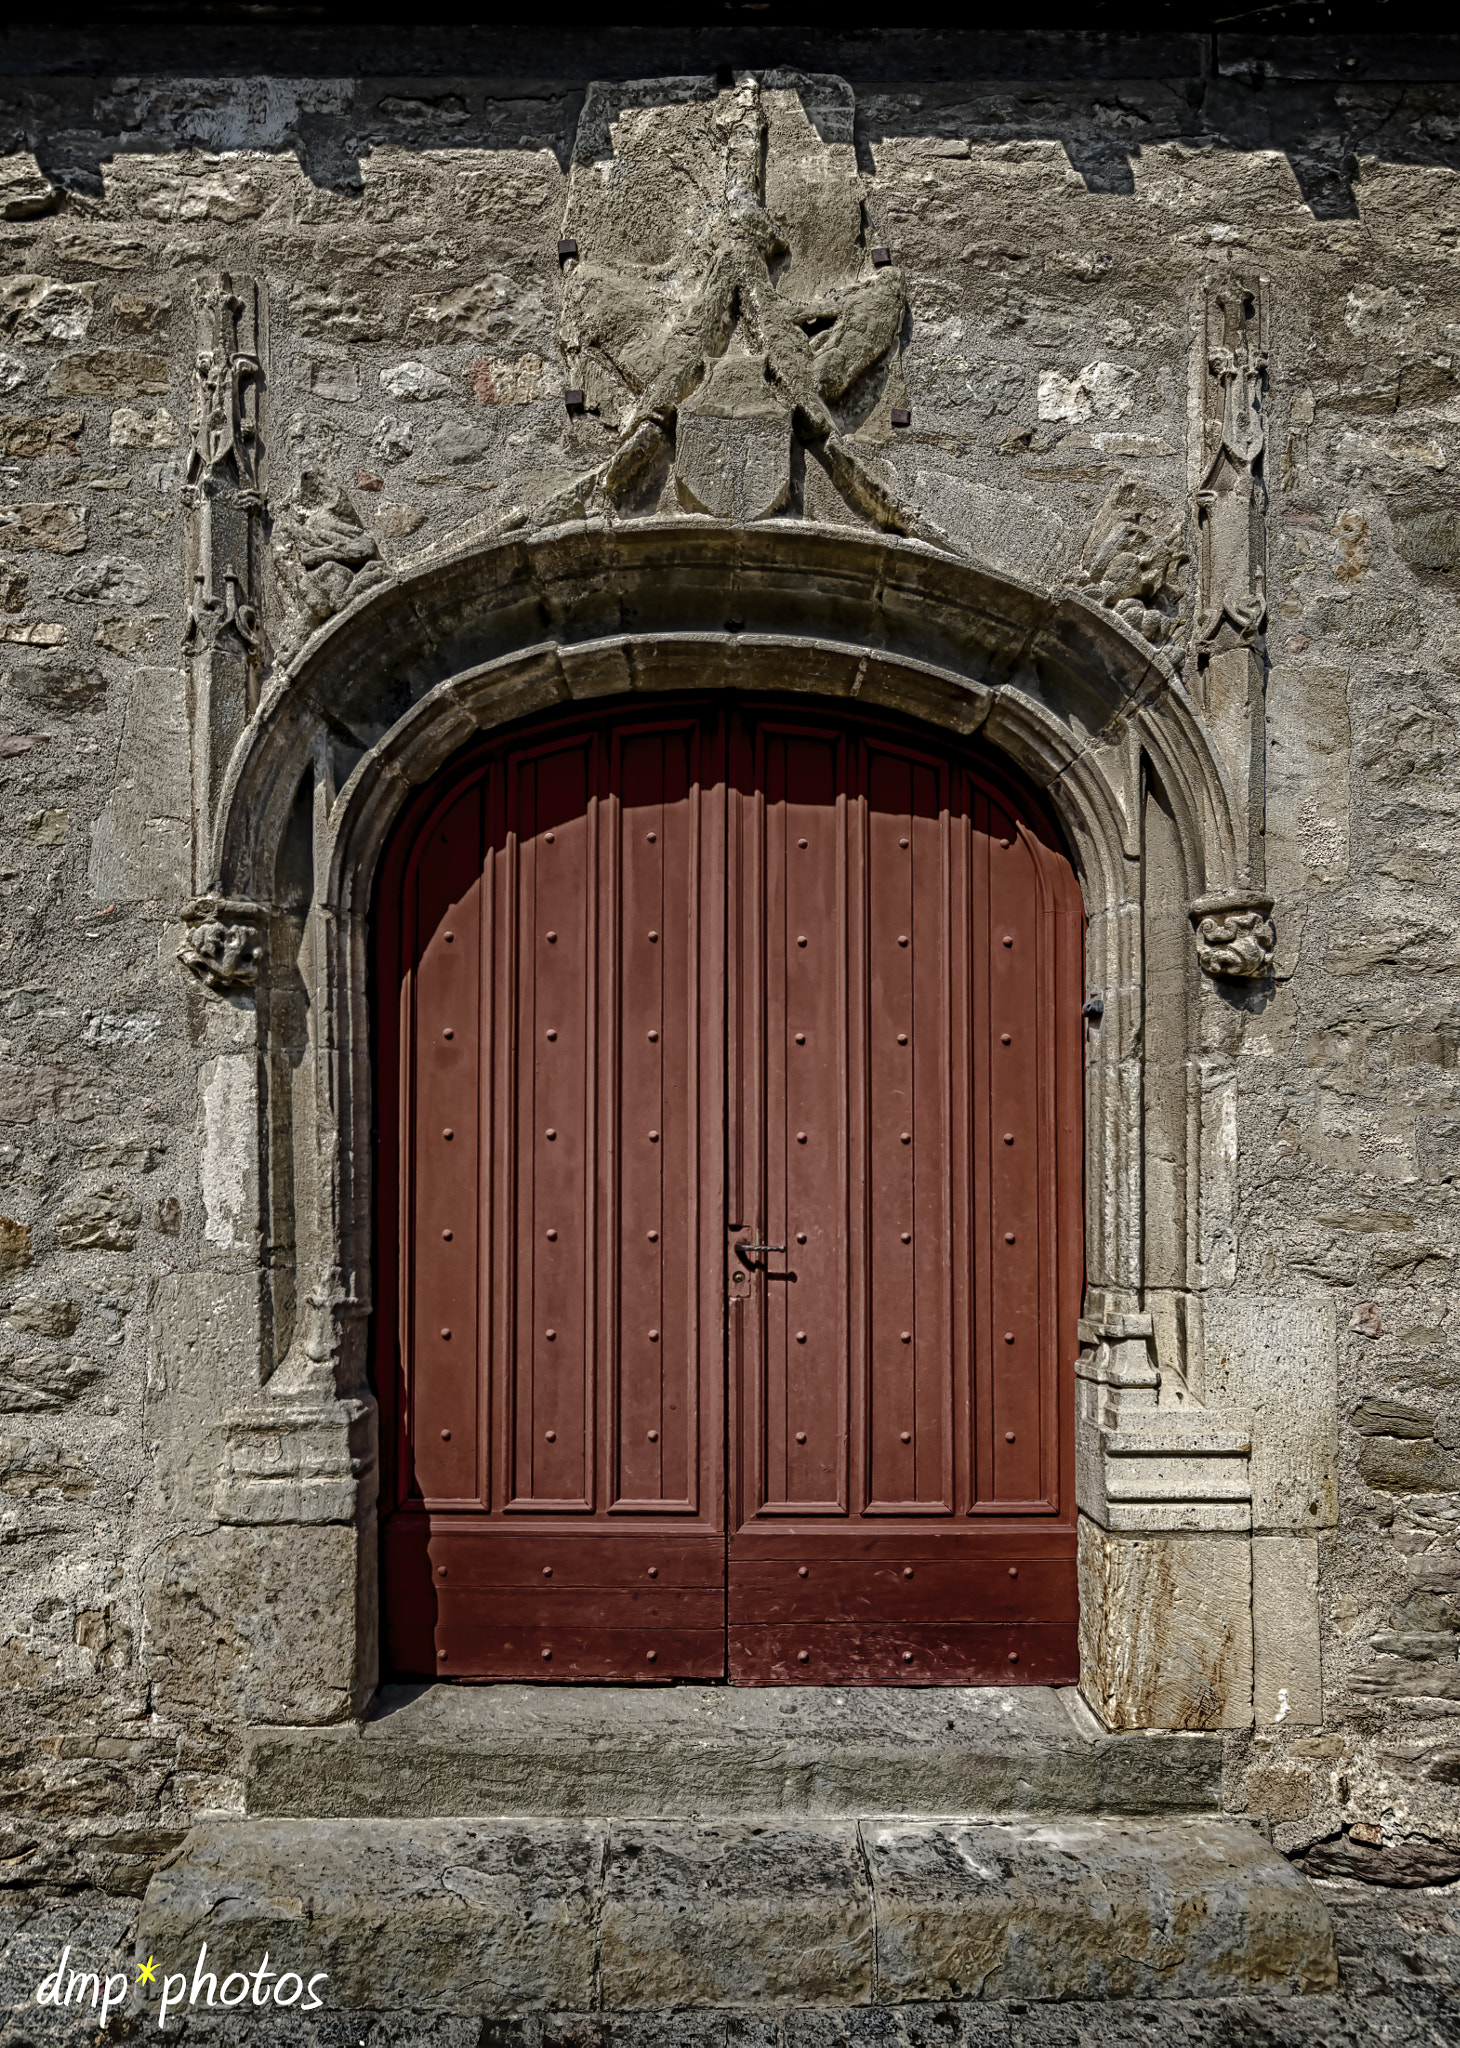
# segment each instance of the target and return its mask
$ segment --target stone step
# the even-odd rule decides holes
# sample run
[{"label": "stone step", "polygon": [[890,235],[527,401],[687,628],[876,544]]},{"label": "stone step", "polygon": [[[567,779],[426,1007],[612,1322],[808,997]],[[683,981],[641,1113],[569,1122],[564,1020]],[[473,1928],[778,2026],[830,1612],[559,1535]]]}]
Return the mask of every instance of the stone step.
[{"label": "stone step", "polygon": [[507,1685],[386,1687],[363,1726],[256,1731],[250,1740],[245,1810],[256,1815],[344,1818],[531,1814],[542,1817],[852,1817],[872,1811],[917,1815],[1104,1814],[1214,1811],[1219,1806],[1222,1741],[1218,1734],[1107,1734],[1070,1688],[912,1688],[544,1687]]},{"label": "stone step", "polygon": [[480,2016],[903,2006],[929,2000],[1183,1998],[1327,1991],[1336,1981],[1332,1928],[1316,1891],[1252,1826],[1207,1818],[1114,1821],[1078,1816],[1052,1821],[858,1819],[749,1822],[510,1820],[252,1820],[201,1825],[150,1882],[136,1937],[177,2017],[206,2008],[211,1974],[219,2001],[268,2003],[273,1972],[288,2002],[312,1993],[324,2009]]}]

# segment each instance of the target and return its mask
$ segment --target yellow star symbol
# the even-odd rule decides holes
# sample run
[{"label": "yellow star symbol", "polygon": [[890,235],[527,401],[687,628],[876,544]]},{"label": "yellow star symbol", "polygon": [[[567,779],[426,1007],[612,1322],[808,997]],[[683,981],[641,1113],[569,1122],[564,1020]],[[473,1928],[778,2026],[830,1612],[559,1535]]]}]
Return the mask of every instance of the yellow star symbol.
[{"label": "yellow star symbol", "polygon": [[155,1980],[156,1975],[153,1958],[150,1954],[145,1963],[141,1966],[136,1980],[138,1984],[152,1984]]}]

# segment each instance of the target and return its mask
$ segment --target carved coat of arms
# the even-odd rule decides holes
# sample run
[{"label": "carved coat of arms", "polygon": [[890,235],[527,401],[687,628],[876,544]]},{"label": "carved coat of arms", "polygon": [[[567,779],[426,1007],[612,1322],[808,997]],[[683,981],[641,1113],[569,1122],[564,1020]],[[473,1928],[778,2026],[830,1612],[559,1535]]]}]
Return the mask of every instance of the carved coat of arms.
[{"label": "carved coat of arms", "polygon": [[901,269],[866,233],[866,182],[855,166],[849,91],[840,82],[771,74],[694,98],[689,80],[592,87],[580,121],[563,228],[565,275],[558,337],[568,376],[603,444],[600,459],[561,494],[550,511],[677,509],[741,523],[832,501],[882,528],[942,540],[902,502],[879,454],[896,408],[907,406],[899,362],[907,302]]}]

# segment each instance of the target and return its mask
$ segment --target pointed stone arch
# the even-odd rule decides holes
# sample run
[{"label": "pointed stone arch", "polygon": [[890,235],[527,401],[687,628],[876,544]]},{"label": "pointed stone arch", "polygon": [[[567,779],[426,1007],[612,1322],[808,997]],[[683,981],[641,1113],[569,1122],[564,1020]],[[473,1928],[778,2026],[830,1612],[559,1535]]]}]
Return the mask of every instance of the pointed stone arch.
[{"label": "pointed stone arch", "polygon": [[[1087,1335],[1098,1386],[1155,1384],[1160,1374],[1142,1294],[1145,1186],[1141,1061],[1146,784],[1158,784],[1178,847],[1186,901],[1244,898],[1246,833],[1223,762],[1167,660],[1113,615],[1065,588],[1039,588],[915,542],[857,529],[771,521],[747,528],[659,519],[484,538],[421,557],[327,623],[272,684],[234,752],[208,834],[211,923],[268,933],[254,1000],[261,1109],[258,1181],[267,1241],[295,1252],[270,1262],[257,1331],[256,1393],[231,1422],[214,1501],[224,1521],[348,1521],[354,1582],[335,1589],[354,1617],[352,1669],[335,1694],[358,1705],[374,1685],[373,1405],[367,1380],[365,1326],[370,1310],[371,1035],[367,932],[375,865],[410,793],[485,730],[591,700],[685,690],[794,691],[882,707],[1003,751],[1044,793],[1064,831],[1086,901],[1088,986],[1104,1010],[1090,1028],[1087,1077]],[[266,1472],[256,1447],[270,1430],[286,1447]],[[236,961],[249,951],[234,937],[211,943]],[[1179,1140],[1200,1153],[1201,1131],[1184,1129]],[[1201,979],[1189,945],[1186,971],[1194,991]],[[1114,1404],[1095,1395],[1090,1424]]]}]

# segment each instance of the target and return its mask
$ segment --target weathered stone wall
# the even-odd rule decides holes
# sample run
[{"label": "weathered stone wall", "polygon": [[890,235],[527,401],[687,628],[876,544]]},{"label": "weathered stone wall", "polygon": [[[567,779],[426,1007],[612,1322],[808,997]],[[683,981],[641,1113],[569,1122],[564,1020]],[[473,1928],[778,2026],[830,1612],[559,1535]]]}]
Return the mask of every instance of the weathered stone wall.
[{"label": "weathered stone wall", "polygon": [[[483,46],[474,74],[29,72],[0,81],[0,1772],[18,1854],[47,1822],[141,1869],[188,1817],[236,1804],[246,1722],[348,1715],[369,1687],[369,1522],[303,1426],[247,1439],[225,1424],[290,1359],[309,1354],[301,1225],[277,1163],[322,1114],[307,1102],[313,884],[307,813],[258,978],[247,905],[186,909],[215,879],[209,836],[233,742],[288,660],[342,608],[473,531],[556,521],[769,515],[922,535],[933,546],[1108,609],[1177,667],[1222,752],[1250,840],[1244,902],[1210,906],[1201,946],[1237,949],[1192,966],[1190,877],[1161,791],[1124,821],[1132,862],[1146,857],[1145,1299],[1093,1310],[1089,1346],[1151,1365],[1153,1413],[1219,1409],[1200,1444],[1173,1422],[1105,1458],[1109,1500],[1085,1525],[1089,1697],[1116,1724],[1224,1726],[1233,1807],[1265,1815],[1291,1849],[1348,1827],[1379,1851],[1406,1834],[1460,1839],[1460,1369],[1453,1183],[1460,1152],[1460,891],[1453,789],[1460,719],[1460,82],[1259,83],[1193,38],[1124,44],[1107,62],[1047,38],[1035,56],[870,39],[570,74],[561,44]],[[661,403],[641,441],[643,391],[674,372],[687,222],[736,253],[740,315],[699,275],[699,304],[740,319],[760,288],[850,335],[843,383],[768,311],[748,402],[740,369]],[[694,147],[765,119],[765,211],[786,225],[802,270],[735,240]],[[285,1466],[296,1477],[297,1520],[237,1506]],[[1119,1509],[1119,1473],[1174,1472]]]}]

